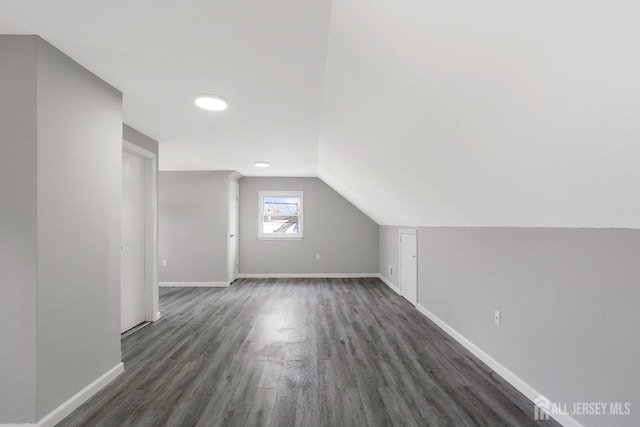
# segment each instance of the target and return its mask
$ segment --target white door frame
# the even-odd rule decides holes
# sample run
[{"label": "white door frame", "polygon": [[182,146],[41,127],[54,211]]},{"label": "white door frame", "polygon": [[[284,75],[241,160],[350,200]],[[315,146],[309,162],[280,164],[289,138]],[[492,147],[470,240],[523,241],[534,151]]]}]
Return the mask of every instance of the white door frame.
[{"label": "white door frame", "polygon": [[145,248],[144,283],[145,321],[156,321],[160,319],[159,304],[158,275],[158,226],[157,203],[157,155],[128,141],[123,140],[122,150],[128,153],[141,158],[144,160],[144,170],[145,178],[144,193],[145,201],[144,205],[145,213],[144,217],[145,221],[144,229],[145,240],[144,244]]},{"label": "white door frame", "polygon": [[417,273],[417,229],[400,229],[398,236],[399,249],[398,253],[399,287],[400,291],[400,295],[404,295],[403,288],[402,290],[403,284],[403,279],[402,256],[402,234],[412,234],[416,236],[416,305],[417,307],[418,281],[417,283],[418,278]]},{"label": "white door frame", "polygon": [[[237,267],[238,263],[239,243],[239,183],[232,180],[229,183],[229,204],[234,203],[231,199],[231,189],[234,185],[238,189],[237,193],[236,208],[236,230],[231,230],[230,223],[231,225],[231,214],[232,210],[230,205],[228,211],[228,234],[227,232],[228,240],[228,261],[232,259],[231,242],[231,234],[234,234],[235,242],[235,252],[236,267],[232,271],[228,271],[228,280],[230,285],[238,276],[238,271]],[[227,262],[227,267],[229,267],[230,262]]]}]

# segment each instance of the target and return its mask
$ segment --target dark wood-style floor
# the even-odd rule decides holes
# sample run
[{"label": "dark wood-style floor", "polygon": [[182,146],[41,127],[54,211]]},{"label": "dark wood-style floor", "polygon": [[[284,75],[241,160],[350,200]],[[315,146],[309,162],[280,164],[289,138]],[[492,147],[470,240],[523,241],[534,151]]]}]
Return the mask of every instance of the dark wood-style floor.
[{"label": "dark wood-style floor", "polygon": [[161,288],[161,320],[123,339],[122,348],[125,373],[60,423],[61,426],[424,426],[512,426],[559,425],[552,421],[538,422],[533,420],[534,409],[532,403],[377,279],[318,279],[254,280],[242,279],[225,289],[203,288]]}]

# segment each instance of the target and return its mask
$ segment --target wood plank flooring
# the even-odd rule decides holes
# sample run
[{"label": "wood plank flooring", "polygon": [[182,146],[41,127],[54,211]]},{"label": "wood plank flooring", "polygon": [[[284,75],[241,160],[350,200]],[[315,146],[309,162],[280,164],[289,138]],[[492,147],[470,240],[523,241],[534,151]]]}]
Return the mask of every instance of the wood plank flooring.
[{"label": "wood plank flooring", "polygon": [[161,288],[161,320],[123,339],[122,348],[125,373],[61,422],[60,426],[430,426],[558,426],[554,421],[534,422],[532,403],[377,279],[240,279],[228,288]]}]

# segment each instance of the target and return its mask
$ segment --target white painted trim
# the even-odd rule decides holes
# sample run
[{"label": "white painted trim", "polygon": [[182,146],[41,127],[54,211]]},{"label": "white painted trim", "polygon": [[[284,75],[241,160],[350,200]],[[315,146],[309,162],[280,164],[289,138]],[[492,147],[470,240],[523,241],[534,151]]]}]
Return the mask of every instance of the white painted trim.
[{"label": "white painted trim", "polygon": [[158,234],[157,189],[157,155],[123,138],[122,150],[143,159],[144,163],[144,209],[145,213],[144,222],[145,247],[144,262],[144,283],[145,321],[155,321],[155,314],[159,308],[158,273]]},{"label": "white painted trim", "polygon": [[159,285],[161,287],[226,287],[230,286],[230,282],[160,282]]},{"label": "white painted trim", "polygon": [[[267,191],[263,190],[258,192],[258,240],[302,240],[304,232],[304,207],[303,192],[302,190],[290,191],[273,191],[271,190]],[[298,233],[283,233],[279,235],[263,234],[264,208],[264,198],[273,196],[299,197],[300,203],[298,210]]]},{"label": "white painted trim", "polygon": [[400,289],[397,287],[390,281],[381,274],[378,274],[378,278],[382,281],[396,293],[399,295],[401,295]]},{"label": "white painted trim", "polygon": [[268,240],[275,241],[282,241],[293,240],[291,241],[298,240],[303,240],[303,236],[294,235],[293,237],[285,236],[270,236],[264,235],[266,236],[259,236],[258,239],[261,240],[270,241]]},{"label": "white painted trim", "polygon": [[375,278],[379,277],[379,273],[314,273],[310,274],[300,273],[298,274],[295,273],[291,274],[239,274],[237,278]]},{"label": "white painted trim", "polygon": [[147,300],[145,321],[153,321],[155,314],[159,309],[158,246],[158,209],[157,196],[158,192],[157,187],[158,174],[157,167],[157,159],[154,157],[145,159],[145,202],[146,206],[145,219],[145,288]]},{"label": "white painted trim", "polygon": [[[418,311],[432,321],[446,333],[472,353],[504,379],[533,402],[536,399],[542,395],[531,386],[496,360],[482,350],[430,311],[420,304],[416,304]],[[553,418],[565,427],[584,427],[568,414],[556,414]],[[533,411],[531,415],[533,418]]]},{"label": "white painted trim", "polygon": [[159,311],[155,314],[153,322],[157,321],[161,319],[161,312]]},{"label": "white painted trim", "polygon": [[[235,263],[232,269],[226,273],[228,273],[229,283],[231,283],[236,279],[238,274],[239,252],[239,224],[240,220],[239,215],[239,183],[230,179],[228,193],[229,194],[228,218],[227,226],[228,230],[227,233],[228,237],[227,246],[228,251],[227,268],[229,268],[229,262],[231,259],[235,259]],[[236,225],[235,230],[231,230],[231,213],[232,211],[231,204],[235,204],[235,208],[236,218],[235,217]],[[231,234],[233,233],[235,241],[235,256],[232,256],[231,245]],[[236,200],[231,200],[231,194],[235,193],[236,197]],[[234,186],[237,190],[231,191]]]},{"label": "white painted trim", "polygon": [[37,424],[31,423],[23,423],[19,424],[0,424],[0,427],[37,427]]},{"label": "white painted trim", "polygon": [[43,418],[37,424],[38,427],[52,427],[59,422],[98,392],[124,372],[124,364],[121,362],[87,386],[51,412]]},{"label": "white painted trim", "polygon": [[155,158],[155,154],[123,138],[123,150],[131,154],[144,158]]}]

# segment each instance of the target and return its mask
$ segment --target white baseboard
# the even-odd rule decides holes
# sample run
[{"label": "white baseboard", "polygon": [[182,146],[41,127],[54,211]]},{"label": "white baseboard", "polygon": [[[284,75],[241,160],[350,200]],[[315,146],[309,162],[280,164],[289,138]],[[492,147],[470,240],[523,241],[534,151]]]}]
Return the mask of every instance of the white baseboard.
[{"label": "white baseboard", "polygon": [[364,278],[379,277],[378,273],[308,273],[300,273],[298,274],[294,273],[292,274],[239,274],[237,278]]},{"label": "white baseboard", "polygon": [[378,278],[382,281],[395,292],[399,295],[401,295],[401,293],[400,289],[387,279],[381,274],[378,274]]},{"label": "white baseboard", "polygon": [[161,312],[158,311],[155,315],[153,321],[154,322],[158,321],[159,319],[160,321],[161,316]]},{"label": "white baseboard", "polygon": [[[536,399],[542,395],[527,383],[489,355],[479,348],[442,320],[419,303],[416,307],[419,312],[431,320],[445,332],[472,353],[504,379],[533,402]],[[568,414],[556,414],[553,418],[565,427],[584,427]],[[533,418],[533,411],[531,415]]]},{"label": "white baseboard", "polygon": [[37,424],[31,423],[22,423],[18,424],[0,424],[0,427],[37,427]]},{"label": "white baseboard", "polygon": [[230,282],[159,282],[159,287],[226,287],[230,286]]},{"label": "white baseboard", "polygon": [[124,372],[124,364],[121,362],[87,386],[51,412],[43,418],[37,424],[38,427],[52,427],[63,419],[111,382],[117,377]]}]

